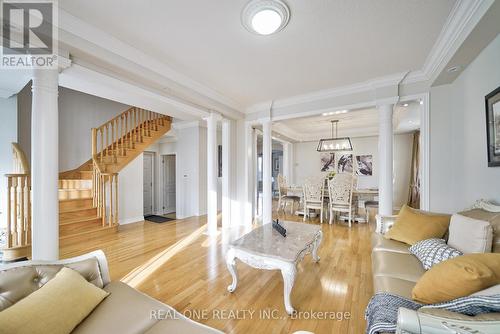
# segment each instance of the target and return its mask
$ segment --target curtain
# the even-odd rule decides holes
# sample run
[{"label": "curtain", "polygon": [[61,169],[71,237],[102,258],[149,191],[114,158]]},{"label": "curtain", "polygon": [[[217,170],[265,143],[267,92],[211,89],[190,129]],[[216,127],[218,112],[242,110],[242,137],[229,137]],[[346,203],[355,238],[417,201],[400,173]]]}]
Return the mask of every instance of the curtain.
[{"label": "curtain", "polygon": [[408,200],[407,204],[411,207],[416,209],[420,208],[420,150],[420,131],[416,131],[413,135],[413,144],[412,151],[411,168]]}]

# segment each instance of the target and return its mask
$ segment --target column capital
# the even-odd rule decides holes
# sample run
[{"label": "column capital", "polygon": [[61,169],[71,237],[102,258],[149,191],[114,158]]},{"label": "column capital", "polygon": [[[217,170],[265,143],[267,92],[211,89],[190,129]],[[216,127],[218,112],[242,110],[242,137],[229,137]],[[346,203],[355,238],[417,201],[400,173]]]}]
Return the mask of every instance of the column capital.
[{"label": "column capital", "polygon": [[208,121],[209,119],[211,120],[220,121],[224,119],[222,115],[219,113],[214,111],[210,111],[208,116],[204,117],[203,116],[203,120]]}]

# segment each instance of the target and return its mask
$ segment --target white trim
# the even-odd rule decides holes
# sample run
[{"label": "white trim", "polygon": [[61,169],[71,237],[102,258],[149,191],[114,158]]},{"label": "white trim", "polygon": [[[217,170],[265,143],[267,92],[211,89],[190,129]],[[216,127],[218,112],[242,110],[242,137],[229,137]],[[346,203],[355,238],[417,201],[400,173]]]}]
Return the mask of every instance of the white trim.
[{"label": "white trim", "polygon": [[120,219],[119,221],[119,225],[123,225],[140,222],[144,221],[144,216],[136,216],[138,217],[134,217],[125,219]]},{"label": "white trim", "polygon": [[[346,86],[312,92],[275,100],[272,106],[276,109],[297,106],[303,104],[317,102],[323,100],[363,93],[372,94],[372,101],[366,101],[361,105],[374,104],[378,99],[375,93],[377,89],[387,87],[396,86],[400,83],[404,85],[417,83],[426,83],[428,88],[437,77],[478,22],[495,0],[458,0],[451,12],[437,40],[423,65],[422,69],[397,73]],[[298,113],[293,117],[302,117],[338,109],[352,109],[357,107],[353,106],[332,105],[324,109],[316,109]],[[247,116],[265,111],[269,108],[270,101],[265,101],[251,106],[245,110]],[[277,116],[273,120],[287,119],[287,115]]]},{"label": "white trim", "polygon": [[[101,30],[72,15],[63,9],[59,7],[59,28],[73,35],[83,39],[113,54],[113,58],[118,57],[123,58],[132,63],[148,69],[168,79],[189,89],[190,91],[195,92],[220,103],[230,108],[233,112],[237,113],[241,106],[237,103],[229,98],[181,73],[155,58],[148,55],[133,46],[129,45]],[[65,33],[58,36],[64,38]],[[71,41],[62,41],[67,43]]]},{"label": "white trim", "polygon": [[408,77],[404,80],[404,84],[426,81],[434,81],[478,22],[494,2],[494,0],[458,0],[455,4],[437,39],[425,61],[422,69],[411,72]]},{"label": "white trim", "polygon": [[59,74],[59,82],[61,86],[126,104],[135,106],[176,117],[183,119],[188,115],[192,117],[203,117],[208,113],[208,109],[204,109],[192,104],[188,104],[175,98],[167,96],[151,90],[140,87],[136,84],[127,82],[122,80],[75,63]]},{"label": "white trim", "polygon": [[[283,108],[305,103],[311,103],[320,100],[353,94],[370,91],[370,92],[378,88],[395,85],[401,82],[401,81],[408,72],[399,73],[373,79],[363,82],[341,87],[316,91],[273,101],[273,108]],[[261,102],[247,108],[246,113],[250,114],[263,111],[268,110],[271,103],[271,101]]]}]

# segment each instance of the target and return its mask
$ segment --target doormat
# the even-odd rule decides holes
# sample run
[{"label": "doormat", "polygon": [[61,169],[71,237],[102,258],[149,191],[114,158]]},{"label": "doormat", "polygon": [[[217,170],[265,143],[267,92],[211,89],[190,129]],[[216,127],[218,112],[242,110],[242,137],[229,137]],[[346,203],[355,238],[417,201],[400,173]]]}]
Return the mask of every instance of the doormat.
[{"label": "doormat", "polygon": [[144,219],[151,222],[158,223],[162,223],[175,220],[175,219],[165,217],[156,215],[147,215],[149,216],[144,216]]}]

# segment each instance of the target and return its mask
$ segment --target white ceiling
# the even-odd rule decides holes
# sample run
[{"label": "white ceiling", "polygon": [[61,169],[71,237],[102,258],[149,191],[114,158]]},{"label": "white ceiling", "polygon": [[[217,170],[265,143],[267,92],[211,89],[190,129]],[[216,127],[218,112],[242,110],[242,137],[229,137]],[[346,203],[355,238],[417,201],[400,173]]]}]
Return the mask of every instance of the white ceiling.
[{"label": "white ceiling", "polygon": [[[276,133],[277,138],[281,135],[296,141],[313,141],[331,137],[331,120],[339,120],[338,127],[338,136],[361,137],[378,135],[379,124],[378,117],[379,117],[377,109],[373,108],[365,108],[367,109],[352,110],[346,113],[333,115],[321,115],[283,120],[284,121],[273,122],[273,129]],[[396,107],[394,113],[393,122],[395,133],[407,133],[420,128],[420,105],[418,101],[410,101],[405,108],[402,103]]]},{"label": "white ceiling", "polygon": [[59,2],[59,6],[73,15],[159,60],[180,72],[230,98],[245,107],[264,101],[330,88],[339,87],[394,73],[420,69],[437,38],[456,0],[309,0],[286,0],[291,10],[290,24],[278,34],[269,36],[257,36],[246,31],[240,23],[240,11],[248,0],[219,0],[215,1],[197,0],[132,0],[125,3],[119,0],[65,0]]}]

